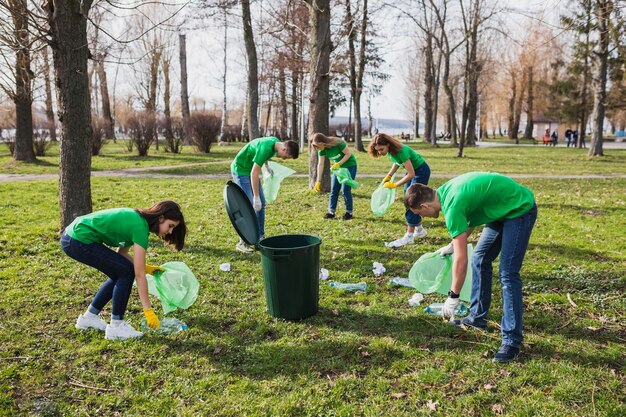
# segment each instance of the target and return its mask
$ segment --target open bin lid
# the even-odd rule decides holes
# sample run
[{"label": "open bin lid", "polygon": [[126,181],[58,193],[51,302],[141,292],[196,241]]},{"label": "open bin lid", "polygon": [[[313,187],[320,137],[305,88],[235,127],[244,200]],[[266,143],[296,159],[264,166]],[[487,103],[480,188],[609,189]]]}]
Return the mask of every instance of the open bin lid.
[{"label": "open bin lid", "polygon": [[248,244],[257,246],[259,240],[259,226],[257,216],[252,204],[241,187],[232,181],[228,181],[224,189],[223,193],[225,208],[233,226],[241,238]]}]

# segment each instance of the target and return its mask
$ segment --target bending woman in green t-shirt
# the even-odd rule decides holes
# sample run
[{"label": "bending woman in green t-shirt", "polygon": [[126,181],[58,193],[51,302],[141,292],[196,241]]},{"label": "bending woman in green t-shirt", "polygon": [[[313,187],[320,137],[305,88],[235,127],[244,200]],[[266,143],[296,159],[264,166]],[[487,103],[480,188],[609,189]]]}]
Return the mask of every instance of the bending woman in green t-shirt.
[{"label": "bending woman in green t-shirt", "polygon": [[[141,337],[142,333],[123,320],[133,283],[136,279],[137,288],[148,327],[159,329],[160,323],[152,308],[148,292],[146,273],[152,273],[160,268],[145,264],[150,231],[179,251],[183,248],[186,234],[185,220],[178,204],[173,201],[162,201],[146,209],[118,208],[98,211],[76,218],[65,230],[61,239],[61,245],[64,252],[73,259],[97,269],[107,275],[108,279],[101,287],[93,299],[86,312],[78,317],[75,327],[81,330],[92,328],[105,332],[105,339],[124,339]],[[99,314],[108,301],[112,301],[111,323],[107,325]],[[132,246],[134,255],[128,254]],[[118,248],[114,252],[109,247]]]},{"label": "bending woman in green t-shirt", "polygon": [[[357,169],[357,164],[356,159],[343,139],[336,137],[329,137],[321,133],[313,133],[309,139],[314,149],[318,151],[317,180],[314,188],[316,192],[320,191],[320,179],[322,175],[325,158],[328,157],[331,163],[331,169],[346,168],[350,174],[351,178],[355,180]],[[346,211],[343,216],[343,220],[349,220],[353,218],[353,201],[351,189],[349,185],[340,183],[338,178],[333,174],[331,180],[330,202],[328,212],[324,217],[326,219],[334,219],[340,190],[343,194]]]},{"label": "bending woman in green t-shirt", "polygon": [[[407,145],[403,145],[400,141],[384,133],[377,133],[370,143],[368,153],[373,157],[377,157],[387,155],[393,164],[390,170],[384,179],[384,187],[389,188],[395,188],[404,184],[405,194],[410,185],[417,183],[427,185],[430,177],[430,169],[423,157]],[[397,240],[385,244],[386,246],[394,248],[414,243],[414,239],[426,237],[427,233],[422,224],[422,217],[414,213],[407,209],[405,213],[407,228],[405,235]],[[398,181],[392,183],[391,178],[402,165],[406,172],[405,176]]]}]

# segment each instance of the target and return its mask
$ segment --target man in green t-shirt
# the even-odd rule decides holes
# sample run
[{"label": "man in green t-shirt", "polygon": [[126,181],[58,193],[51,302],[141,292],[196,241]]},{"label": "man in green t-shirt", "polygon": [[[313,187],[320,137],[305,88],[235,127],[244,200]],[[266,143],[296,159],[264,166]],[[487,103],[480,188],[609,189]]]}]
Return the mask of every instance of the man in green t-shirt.
[{"label": "man in green t-shirt", "polygon": [[[275,156],[284,159],[297,159],[299,152],[299,146],[297,142],[290,140],[282,142],[277,137],[264,137],[253,140],[247,144],[240,150],[231,164],[231,172],[234,182],[242,188],[253,205],[259,224],[259,236],[264,237],[265,199],[262,190],[260,179],[261,167],[271,158]],[[241,240],[240,240],[236,247],[237,250],[244,252],[252,252],[252,249]]]},{"label": "man in green t-shirt", "polygon": [[502,363],[509,362],[517,356],[522,342],[522,285],[520,271],[533,227],[537,217],[537,207],[532,192],[509,178],[498,173],[470,172],[459,176],[447,182],[436,190],[420,184],[411,185],[405,196],[405,206],[420,216],[437,218],[442,211],[448,231],[452,238],[452,243],[437,251],[443,256],[454,253],[452,285],[443,309],[443,315],[453,318],[459,303],[459,294],[463,285],[468,267],[467,250],[468,237],[476,226],[485,225],[472,257],[472,283],[470,315],[453,323],[483,329],[487,328],[487,316],[491,301],[492,263],[500,253],[499,276],[502,288],[503,312],[501,325],[502,345],[492,360]]}]

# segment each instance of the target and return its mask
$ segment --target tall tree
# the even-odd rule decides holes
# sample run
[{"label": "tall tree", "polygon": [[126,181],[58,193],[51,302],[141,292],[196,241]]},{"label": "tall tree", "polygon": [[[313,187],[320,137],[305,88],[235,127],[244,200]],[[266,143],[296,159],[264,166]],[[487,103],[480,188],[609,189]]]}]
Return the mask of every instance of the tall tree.
[{"label": "tall tree", "polygon": [[28,9],[27,0],[8,0],[0,2],[0,58],[13,68],[5,73],[0,67],[0,86],[7,96],[11,98],[15,106],[16,123],[15,146],[13,157],[16,161],[32,162],[36,160],[33,148],[33,138],[32,103],[33,99],[32,86],[34,75],[31,69],[31,50],[33,43],[30,33],[32,16]]},{"label": "tall tree", "polygon": [[534,109],[534,98],[533,89],[534,85],[533,80],[533,66],[531,65],[526,68],[527,74],[527,105],[526,107],[527,121],[524,134],[524,139],[533,139],[533,135],[534,127],[533,123]]},{"label": "tall tree", "polygon": [[91,157],[91,120],[89,86],[87,74],[87,65],[89,54],[87,46],[87,19],[92,0],[55,0],[44,3],[50,30],[50,45],[52,49],[56,76],[58,112],[61,128],[59,193],[59,204],[61,216],[61,228],[65,228],[74,218],[92,211],[90,179]]},{"label": "tall tree", "polygon": [[[308,128],[309,135],[316,132],[328,134],[329,124],[329,93],[330,81],[329,77],[331,44],[330,27],[331,16],[329,0],[305,0],[309,7],[311,26],[309,38],[310,55],[310,86]],[[317,178],[317,154],[309,143],[309,189],[313,188],[316,181],[320,181],[322,193],[330,190],[330,176],[328,158],[326,158],[322,178]]]},{"label": "tall tree", "polygon": [[187,145],[191,144],[190,115],[188,88],[187,63],[186,40],[186,35],[181,33],[179,36],[179,59],[181,78],[181,105],[183,126],[184,142]]},{"label": "tall tree", "polygon": [[48,48],[44,47],[42,51],[44,64],[43,71],[44,75],[45,95],[45,101],[46,115],[50,137],[50,141],[57,141],[56,128],[55,117],[54,115],[53,104],[51,83],[50,76],[50,67],[48,53]]},{"label": "tall tree", "polygon": [[593,82],[593,89],[594,101],[593,110],[591,118],[592,128],[592,139],[588,154],[590,156],[603,156],[603,133],[605,117],[605,111],[607,92],[607,82],[610,33],[610,20],[613,9],[613,2],[610,0],[596,0],[595,10],[596,28],[598,39],[594,49]]},{"label": "tall tree", "polygon": [[247,75],[248,82],[247,83],[248,97],[247,102],[246,117],[248,121],[248,132],[251,140],[260,136],[259,135],[258,111],[259,103],[258,72],[257,52],[253,33],[250,6],[250,0],[241,0],[244,38],[248,68]]}]

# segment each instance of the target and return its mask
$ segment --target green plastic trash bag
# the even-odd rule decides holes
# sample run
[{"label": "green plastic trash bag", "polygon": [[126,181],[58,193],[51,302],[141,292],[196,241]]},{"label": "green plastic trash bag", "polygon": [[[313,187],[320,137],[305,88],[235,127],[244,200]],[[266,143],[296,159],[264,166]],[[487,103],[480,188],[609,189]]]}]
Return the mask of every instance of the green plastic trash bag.
[{"label": "green plastic trash bag", "polygon": [[[381,216],[387,211],[394,201],[396,196],[396,188],[384,188],[384,180],[373,193],[371,197],[371,210],[375,216]],[[393,176],[391,180],[393,182]]]},{"label": "green plastic trash bag", "polygon": [[295,173],[296,172],[292,169],[272,161],[268,162],[270,168],[273,172],[273,175],[266,169],[265,164],[262,167],[262,175],[263,183],[262,187],[266,203],[271,203],[276,200],[281,183],[285,178]]},{"label": "green plastic trash bag", "polygon": [[[441,257],[439,253],[431,252],[423,255],[415,262],[409,273],[409,279],[412,285],[420,292],[426,294],[435,292],[446,295],[450,289],[452,281],[452,273],[453,255]],[[473,250],[472,244],[468,244],[467,250],[468,260],[468,268],[464,284],[460,293],[460,299],[464,301],[470,301],[472,280],[471,268],[469,264]]]},{"label": "green plastic trash bag", "polygon": [[166,314],[177,309],[187,309],[194,303],[198,295],[199,283],[190,269],[182,262],[169,262],[160,266],[166,271],[156,271],[154,276],[147,275],[148,287],[149,294],[153,295],[159,298],[162,304],[163,312]]},{"label": "green plastic trash bag", "polygon": [[353,179],[348,169],[346,168],[340,168],[336,169],[331,169],[331,171],[337,178],[340,184],[344,184],[353,188],[357,188],[361,185]]}]

